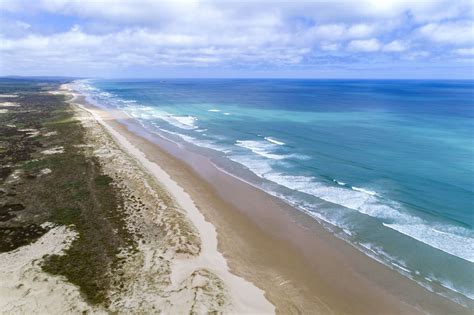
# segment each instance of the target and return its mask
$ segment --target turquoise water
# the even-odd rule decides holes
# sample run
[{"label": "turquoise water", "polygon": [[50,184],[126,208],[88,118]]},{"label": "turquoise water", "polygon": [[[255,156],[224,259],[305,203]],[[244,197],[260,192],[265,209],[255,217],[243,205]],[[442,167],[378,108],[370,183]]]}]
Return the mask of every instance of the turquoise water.
[{"label": "turquoise water", "polygon": [[470,81],[256,80],[152,80],[91,80],[75,81],[76,88],[87,94],[90,100],[101,106],[121,109],[142,123],[145,128],[178,142],[184,143],[210,156],[215,164],[310,214],[339,236],[371,256],[433,291],[472,307],[474,296],[474,137],[474,82]]}]

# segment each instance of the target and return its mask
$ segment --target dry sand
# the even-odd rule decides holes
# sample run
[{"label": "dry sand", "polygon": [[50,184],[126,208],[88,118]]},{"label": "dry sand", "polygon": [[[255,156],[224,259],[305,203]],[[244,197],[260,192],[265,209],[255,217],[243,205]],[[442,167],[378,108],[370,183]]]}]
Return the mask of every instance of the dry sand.
[{"label": "dry sand", "polygon": [[0,107],[17,107],[20,105],[14,102],[0,102]]},{"label": "dry sand", "polygon": [[53,228],[35,242],[29,245],[21,247],[16,250],[0,254],[0,313],[5,314],[48,314],[71,313],[80,313],[84,311],[95,313],[105,313],[102,309],[90,307],[82,298],[77,288],[61,277],[53,276],[42,271],[40,264],[44,255],[60,254],[69,247],[76,233],[64,226],[59,226]]},{"label": "dry sand", "polygon": [[62,146],[58,146],[50,149],[44,150],[40,153],[47,155],[50,155],[59,154],[64,152],[64,148]]}]

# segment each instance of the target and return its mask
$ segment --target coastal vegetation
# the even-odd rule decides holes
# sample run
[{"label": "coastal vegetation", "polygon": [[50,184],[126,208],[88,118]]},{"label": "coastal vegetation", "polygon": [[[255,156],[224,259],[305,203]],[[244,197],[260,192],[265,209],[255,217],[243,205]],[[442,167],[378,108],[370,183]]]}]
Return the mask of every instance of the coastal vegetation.
[{"label": "coastal vegetation", "polygon": [[48,273],[65,276],[68,281],[78,286],[86,299],[93,304],[107,303],[106,293],[112,285],[120,286],[120,278],[114,271],[122,261],[118,253],[125,248],[133,248],[135,243],[124,222],[123,201],[114,186],[112,178],[102,173],[101,166],[84,143],[84,130],[63,95],[55,95],[47,92],[58,87],[61,82],[47,82],[49,83],[8,81],[3,80],[0,84],[0,94],[17,96],[2,99],[0,105],[8,101],[10,106],[4,106],[7,111],[0,115],[0,163],[0,251],[5,252],[33,242],[55,225],[66,225],[78,233],[76,237],[69,248],[62,255],[50,255],[45,257],[42,267]]}]

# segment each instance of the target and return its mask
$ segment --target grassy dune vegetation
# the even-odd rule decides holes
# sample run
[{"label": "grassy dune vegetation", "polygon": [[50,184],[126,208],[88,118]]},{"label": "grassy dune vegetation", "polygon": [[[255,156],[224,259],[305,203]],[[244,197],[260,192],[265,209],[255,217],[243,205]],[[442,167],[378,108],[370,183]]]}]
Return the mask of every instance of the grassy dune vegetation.
[{"label": "grassy dune vegetation", "polygon": [[124,222],[123,203],[112,179],[103,173],[99,164],[84,141],[84,129],[73,116],[73,112],[62,95],[55,95],[47,92],[58,87],[61,81],[33,81],[2,79],[0,83],[0,94],[16,94],[18,97],[0,97],[0,162],[0,252],[10,251],[35,240],[49,230],[50,226],[46,222],[69,226],[77,232],[78,236],[64,255],[53,255],[46,258],[42,268],[49,273],[65,276],[71,283],[78,285],[89,302],[96,304],[107,303],[106,292],[113,286],[120,287],[120,276],[113,271],[122,261],[116,255],[124,248],[134,248],[135,244]]}]

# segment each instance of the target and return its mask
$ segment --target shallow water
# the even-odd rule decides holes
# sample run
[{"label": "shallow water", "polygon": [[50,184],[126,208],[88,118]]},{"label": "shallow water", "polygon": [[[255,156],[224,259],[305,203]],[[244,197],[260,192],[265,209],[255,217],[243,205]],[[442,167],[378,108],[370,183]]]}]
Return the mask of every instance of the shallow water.
[{"label": "shallow water", "polygon": [[209,149],[200,151],[210,156],[216,165],[281,198],[320,221],[330,223],[335,233],[363,251],[430,289],[464,304],[471,304],[474,297],[474,207],[473,203],[474,179],[474,81],[408,81],[272,80],[183,80],[152,80],[76,81],[75,87],[88,95],[88,99],[101,106],[121,109],[142,123],[144,127],[179,142]]}]

